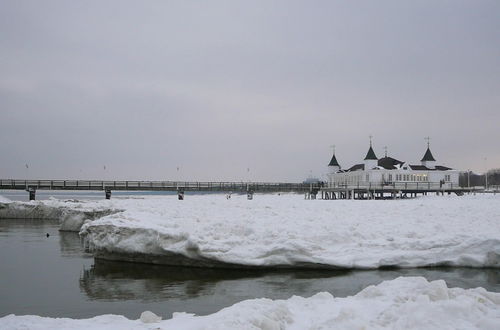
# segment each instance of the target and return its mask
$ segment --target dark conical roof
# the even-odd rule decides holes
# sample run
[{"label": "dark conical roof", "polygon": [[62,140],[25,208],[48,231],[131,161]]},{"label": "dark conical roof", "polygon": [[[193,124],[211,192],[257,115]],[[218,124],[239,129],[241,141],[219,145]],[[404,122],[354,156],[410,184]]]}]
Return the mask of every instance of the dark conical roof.
[{"label": "dark conical roof", "polygon": [[435,161],[435,160],[431,152],[429,147],[428,147],[426,152],[421,161]]},{"label": "dark conical roof", "polygon": [[336,158],[335,154],[333,154],[333,155],[328,166],[336,166],[340,167],[340,166]]},{"label": "dark conical roof", "polygon": [[370,147],[365,158],[363,159],[366,160],[377,160],[377,158],[373,150],[371,144]]}]

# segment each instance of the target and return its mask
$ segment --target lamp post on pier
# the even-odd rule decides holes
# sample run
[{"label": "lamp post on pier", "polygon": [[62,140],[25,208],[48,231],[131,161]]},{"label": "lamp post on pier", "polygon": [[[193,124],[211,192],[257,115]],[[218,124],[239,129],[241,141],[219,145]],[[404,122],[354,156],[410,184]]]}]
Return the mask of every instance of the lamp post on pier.
[{"label": "lamp post on pier", "polygon": [[488,189],[488,172],[487,163],[487,159],[485,156],[484,160],[485,164],[485,191],[489,190]]}]

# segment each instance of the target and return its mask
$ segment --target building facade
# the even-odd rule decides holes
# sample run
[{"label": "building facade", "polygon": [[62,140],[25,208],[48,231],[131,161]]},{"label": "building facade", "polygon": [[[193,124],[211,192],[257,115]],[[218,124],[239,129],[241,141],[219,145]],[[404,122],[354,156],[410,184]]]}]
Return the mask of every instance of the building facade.
[{"label": "building facade", "polygon": [[419,164],[416,165],[390,157],[386,155],[379,159],[377,158],[370,141],[370,147],[362,163],[356,164],[347,169],[342,169],[338,162],[334,151],[332,158],[328,166],[329,171],[328,175],[328,188],[355,187],[364,187],[368,188],[378,186],[391,186],[409,189],[407,188],[429,187],[447,189],[458,187],[459,177],[459,171],[445,166],[437,165],[435,160],[431,152],[429,144],[425,153]]}]

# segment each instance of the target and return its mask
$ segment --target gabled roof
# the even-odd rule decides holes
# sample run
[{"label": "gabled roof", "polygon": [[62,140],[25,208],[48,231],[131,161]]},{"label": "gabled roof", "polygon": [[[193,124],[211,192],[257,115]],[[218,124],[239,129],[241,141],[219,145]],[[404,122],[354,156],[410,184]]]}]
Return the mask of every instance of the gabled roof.
[{"label": "gabled roof", "polygon": [[437,166],[439,165],[435,166],[435,169],[438,170],[444,171],[451,170],[453,169],[445,166]]},{"label": "gabled roof", "polygon": [[364,164],[357,164],[348,169],[348,171],[364,170],[365,167]]},{"label": "gabled roof", "polygon": [[387,156],[378,160],[378,166],[379,166],[385,169],[396,169],[396,165],[401,165],[405,163],[391,157],[387,157]]},{"label": "gabled roof", "polygon": [[428,147],[426,152],[424,156],[421,161],[435,161],[435,160],[431,152],[429,147]]},{"label": "gabled roof", "polygon": [[327,165],[330,166],[336,166],[340,167],[340,166],[336,158],[335,154],[334,153],[329,164]]},{"label": "gabled roof", "polygon": [[366,160],[377,160],[377,158],[373,150],[371,144],[370,147],[365,158],[363,159]]}]

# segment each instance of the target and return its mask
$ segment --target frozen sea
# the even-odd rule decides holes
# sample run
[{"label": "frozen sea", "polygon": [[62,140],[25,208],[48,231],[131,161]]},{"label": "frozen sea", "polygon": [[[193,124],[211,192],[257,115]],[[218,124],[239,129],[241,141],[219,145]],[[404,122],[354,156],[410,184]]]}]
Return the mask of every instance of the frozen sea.
[{"label": "frozen sea", "polygon": [[[499,268],[486,268],[454,267],[360,270],[224,270],[175,267],[94,260],[91,254],[84,251],[81,240],[77,233],[57,231],[60,223],[56,220],[0,219],[0,261],[2,268],[0,279],[0,317],[10,314],[23,315],[34,315],[80,319],[105,314],[123,315],[131,319],[137,319],[143,311],[150,310],[168,320],[176,311],[205,315],[211,314],[242,301],[255,298],[288,299],[294,296],[310,297],[320,292],[327,292],[336,297],[351,297],[371,285],[378,285],[384,281],[393,280],[401,276],[421,276],[430,281],[445,280],[447,287],[470,288],[481,287],[491,292],[500,292]],[[50,196],[63,199],[81,199],[100,201],[102,194],[61,194],[48,194],[42,198]],[[22,200],[25,196],[13,192],[8,198]],[[329,202],[332,206],[339,201],[306,201],[311,204]],[[370,201],[377,203],[386,203],[386,201]],[[7,324],[0,321],[0,327]],[[418,199],[409,202],[419,203]]]}]

